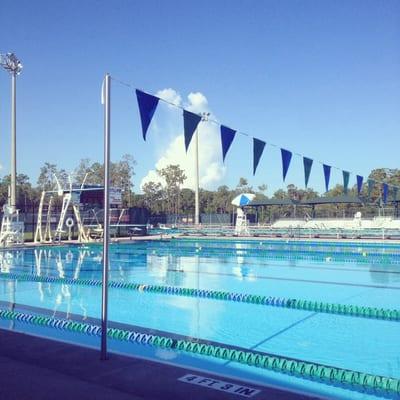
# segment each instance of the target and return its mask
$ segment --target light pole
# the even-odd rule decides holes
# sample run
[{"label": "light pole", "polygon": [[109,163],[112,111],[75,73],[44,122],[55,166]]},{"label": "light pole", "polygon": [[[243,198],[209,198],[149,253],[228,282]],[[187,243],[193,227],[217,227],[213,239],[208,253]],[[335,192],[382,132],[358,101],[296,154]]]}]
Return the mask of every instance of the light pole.
[{"label": "light pole", "polygon": [[11,179],[11,191],[10,195],[9,204],[14,212],[16,208],[16,78],[21,72],[23,67],[21,62],[15,55],[14,53],[8,53],[4,55],[0,55],[0,65],[7,71],[11,74],[11,87],[12,91],[11,110]]},{"label": "light pole", "polygon": [[[199,146],[199,137],[198,139],[199,132],[199,128],[197,127],[195,135],[195,225],[199,225],[200,221],[199,214]],[[207,121],[210,114],[209,112],[204,112],[200,114],[202,118],[201,121]]]}]

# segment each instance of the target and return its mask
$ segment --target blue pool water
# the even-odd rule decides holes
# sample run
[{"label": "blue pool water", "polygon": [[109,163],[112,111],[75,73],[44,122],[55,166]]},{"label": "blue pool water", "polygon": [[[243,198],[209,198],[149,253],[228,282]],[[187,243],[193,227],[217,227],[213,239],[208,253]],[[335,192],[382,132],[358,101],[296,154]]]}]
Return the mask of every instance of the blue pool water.
[{"label": "blue pool water", "polygon": [[[400,245],[390,244],[281,241],[212,240],[176,239],[168,241],[145,241],[111,245],[110,270],[110,281],[166,286],[293,299],[400,310]],[[187,337],[231,347],[278,355],[355,371],[400,379],[400,321],[383,320],[247,303],[236,301],[116,288],[109,288],[109,318],[111,323],[173,337]],[[81,246],[62,246],[6,251],[0,251],[0,308],[66,318],[89,320],[100,317],[101,287],[78,284],[80,279],[101,280],[102,247],[96,244]],[[349,386],[335,385],[315,379],[311,380],[210,357],[110,340],[111,350],[197,368],[264,384],[282,386],[292,390],[313,393],[329,398],[396,398],[395,394],[369,391]],[[36,327],[16,321],[0,320],[0,326],[98,347],[98,339],[75,333],[61,332],[51,328]],[[67,278],[67,283],[51,281],[44,278]],[[39,277],[43,280],[38,282],[30,278]]]}]

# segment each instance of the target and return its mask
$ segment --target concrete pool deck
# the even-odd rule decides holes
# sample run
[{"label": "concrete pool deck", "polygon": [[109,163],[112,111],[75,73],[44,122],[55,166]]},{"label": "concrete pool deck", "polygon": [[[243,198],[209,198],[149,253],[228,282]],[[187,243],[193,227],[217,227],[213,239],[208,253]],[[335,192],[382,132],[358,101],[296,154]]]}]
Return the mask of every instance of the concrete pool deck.
[{"label": "concrete pool deck", "polygon": [[[107,361],[99,361],[99,351],[79,346],[0,329],[0,399],[5,400],[68,400],[72,399],[97,400],[138,400],[142,399],[167,400],[205,400],[224,400],[249,398],[257,400],[266,399],[270,400],[277,399],[297,400],[316,399],[318,398],[290,392],[275,388],[255,385],[224,377],[216,376],[205,372],[193,371],[183,368],[111,353]],[[251,388],[260,391],[251,396],[245,396],[218,390],[212,387],[217,380]],[[189,374],[200,376],[207,381],[206,385],[197,385],[177,380]]]}]

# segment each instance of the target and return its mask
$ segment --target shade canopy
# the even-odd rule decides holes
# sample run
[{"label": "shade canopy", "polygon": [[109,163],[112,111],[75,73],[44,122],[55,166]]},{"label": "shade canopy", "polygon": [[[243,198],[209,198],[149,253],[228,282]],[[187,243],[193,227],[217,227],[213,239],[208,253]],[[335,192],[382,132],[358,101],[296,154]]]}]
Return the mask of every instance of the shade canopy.
[{"label": "shade canopy", "polygon": [[255,194],[249,193],[244,193],[237,196],[232,200],[231,204],[236,206],[238,207],[242,207],[247,205],[255,198]]},{"label": "shade canopy", "polygon": [[301,201],[288,198],[279,199],[277,198],[259,200],[250,202],[247,206],[250,207],[275,206],[308,206],[328,204],[364,204],[364,202],[361,198],[347,195],[342,196],[328,197],[318,197],[310,199],[305,199]]},{"label": "shade canopy", "polygon": [[297,205],[301,202],[288,198],[281,199],[273,198],[272,199],[268,199],[253,201],[247,205],[250,206],[257,207],[264,206],[288,206]]},{"label": "shade canopy", "polygon": [[302,200],[300,204],[305,205],[329,204],[362,204],[364,203],[360,197],[356,197],[347,195],[341,195],[343,196],[327,197],[318,197],[310,199],[304,200]]}]

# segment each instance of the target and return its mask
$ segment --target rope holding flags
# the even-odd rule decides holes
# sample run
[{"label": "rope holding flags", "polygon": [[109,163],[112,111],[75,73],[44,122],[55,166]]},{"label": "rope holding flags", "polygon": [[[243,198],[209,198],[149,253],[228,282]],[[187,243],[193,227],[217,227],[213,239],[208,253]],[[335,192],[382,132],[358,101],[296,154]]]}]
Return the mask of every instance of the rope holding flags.
[{"label": "rope holding flags", "polygon": [[[187,152],[193,136],[199,124],[202,119],[201,115],[196,114],[187,110],[180,106],[158,97],[149,94],[139,89],[135,89],[140,116],[143,139],[146,141],[147,133],[160,100],[173,106],[182,109],[183,113],[184,136],[185,150]],[[223,163],[237,133],[247,136],[249,135],[235,130],[211,120],[211,122],[218,124],[220,128],[222,155]],[[255,174],[267,143],[253,136],[253,176]],[[386,204],[389,192],[389,184],[368,179],[367,183],[368,187],[368,198],[370,198],[375,184],[381,184],[382,201]],[[283,181],[285,181],[290,165],[292,159],[293,153],[286,149],[280,148],[281,152]],[[314,160],[302,155],[303,161],[305,186],[307,189]],[[331,171],[332,166],[322,163],[323,168],[326,191],[329,191],[329,187]],[[347,195],[350,177],[350,172],[342,169],[343,181],[343,191]],[[356,175],[357,195],[361,195],[364,177]],[[396,201],[399,187],[390,185],[393,195],[393,200]],[[119,81],[122,85],[133,87],[133,86],[125,82]],[[103,86],[102,88],[102,100],[103,98]]]}]

